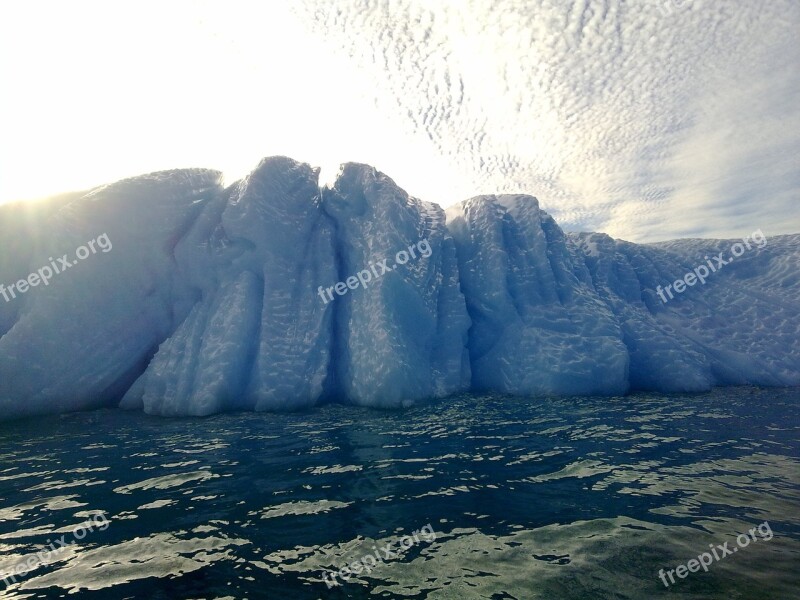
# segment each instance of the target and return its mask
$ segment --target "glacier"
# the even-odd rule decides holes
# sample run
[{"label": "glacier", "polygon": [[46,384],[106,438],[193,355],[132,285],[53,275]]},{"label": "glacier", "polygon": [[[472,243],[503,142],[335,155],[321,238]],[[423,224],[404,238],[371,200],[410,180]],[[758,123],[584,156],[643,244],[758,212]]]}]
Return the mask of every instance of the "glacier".
[{"label": "glacier", "polygon": [[[270,157],[242,180],[226,186],[219,171],[202,169],[166,170],[43,201],[0,206],[0,283],[8,287],[104,233],[114,248],[82,259],[47,283],[0,301],[0,419],[114,406],[165,416],[202,416],[230,410],[296,410],[331,402],[376,407],[395,407],[472,390],[517,395],[622,395],[632,391],[697,392],[723,385],[800,386],[800,235],[771,236],[665,303],[662,289],[729,249],[739,240],[686,239],[639,245],[598,233],[566,233],[531,195],[480,195],[446,209],[410,196],[389,177],[366,164],[347,163],[332,186],[319,187],[319,170],[286,157]],[[320,291],[347,280],[367,267],[423,241],[431,251],[390,269],[361,287],[323,301]]]}]

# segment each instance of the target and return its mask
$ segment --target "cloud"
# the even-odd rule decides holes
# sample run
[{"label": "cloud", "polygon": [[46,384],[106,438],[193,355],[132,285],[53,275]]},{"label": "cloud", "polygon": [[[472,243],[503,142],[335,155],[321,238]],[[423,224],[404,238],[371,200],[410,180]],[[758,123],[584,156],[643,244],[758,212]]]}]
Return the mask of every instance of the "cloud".
[{"label": "cloud", "polygon": [[326,180],[342,161],[368,162],[387,173],[412,194],[445,206],[480,193],[523,192],[534,194],[567,230],[599,230],[633,241],[654,241],[683,236],[735,237],[760,228],[769,235],[800,231],[800,43],[800,4],[795,0],[337,0],[300,0],[290,2],[183,0],[122,2],[33,0],[11,3],[0,25],[0,78],[11,92],[0,96],[0,202],[87,187],[149,171],[189,166],[216,167],[231,181],[246,174],[265,155],[287,155],[322,167]]},{"label": "cloud", "polygon": [[496,2],[340,1],[308,0],[297,9],[298,18],[334,52],[346,57],[369,83],[375,106],[452,167],[449,176],[434,181],[413,176],[419,161],[407,156],[404,164],[378,165],[419,196],[447,205],[477,193],[521,191],[538,195],[543,205],[569,230],[600,230],[634,241],[653,241],[682,236],[738,237],[760,227],[773,234],[800,231],[800,110],[800,51],[795,36],[800,24],[800,5],[792,0],[737,2],[650,0],[613,0]]}]

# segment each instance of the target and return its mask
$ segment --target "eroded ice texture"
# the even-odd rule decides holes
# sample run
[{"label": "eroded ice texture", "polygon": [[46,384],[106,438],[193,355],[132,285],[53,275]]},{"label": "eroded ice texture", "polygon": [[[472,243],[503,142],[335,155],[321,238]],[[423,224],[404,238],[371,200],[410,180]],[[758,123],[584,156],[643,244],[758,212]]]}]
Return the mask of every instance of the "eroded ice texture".
[{"label": "eroded ice texture", "polygon": [[[375,406],[391,406],[468,389],[470,372],[466,343],[469,320],[459,287],[455,249],[440,208],[410,198],[387,177],[366,167],[349,164],[323,204],[317,170],[282,156],[266,159],[245,179],[223,190],[218,172],[174,171],[134,178],[62,201],[48,220],[39,214],[24,241],[8,246],[0,265],[1,282],[16,282],[36,268],[104,233],[113,244],[111,252],[95,254],[54,278],[48,287],[39,287],[0,307],[0,417],[74,410],[110,404],[160,415],[205,415],[233,409],[266,410],[298,409],[328,400]],[[418,256],[406,265],[335,301],[323,301],[317,291],[423,240],[429,243],[429,256]],[[23,208],[2,211],[0,230],[11,231],[15,221],[26,222]]]},{"label": "eroded ice texture", "polygon": [[[466,349],[467,333],[470,324],[463,296],[459,290],[457,263],[453,241],[445,227],[445,213],[439,206],[411,198],[388,177],[369,166],[350,163],[344,166],[333,188],[325,192],[325,209],[336,224],[339,281],[364,271],[372,280],[333,301],[337,325],[336,374],[342,396],[357,404],[393,406],[409,401],[446,395],[469,388],[470,377],[469,357]],[[387,258],[388,273],[383,274],[377,263]],[[395,264],[398,252],[409,253],[400,257],[405,264]]]},{"label": "eroded ice texture", "polygon": [[[0,296],[0,419],[113,405],[161,415],[205,415],[227,410],[277,410],[301,408],[328,401],[392,407],[472,388],[522,394],[620,394],[628,390],[695,391],[726,384],[800,385],[800,235],[768,237],[764,247],[753,247],[707,279],[664,304],[657,292],[737,241],[689,240],[639,246],[595,233],[567,234],[528,196],[483,196],[466,201],[447,210],[408,196],[390,178],[365,165],[346,164],[333,188],[319,190],[317,170],[285,157],[267,158],[245,179],[223,189],[219,172],[198,169],[162,172],[129,179],[85,193],[68,194],[44,203],[0,207],[0,284],[10,285],[59,257],[106,233],[112,251],[95,253],[49,281],[7,302]],[[385,260],[392,270],[329,300],[323,291]],[[395,265],[398,251],[416,250],[404,265]]]},{"label": "eroded ice texture", "polygon": [[461,283],[473,322],[469,340],[475,389],[495,390],[518,394],[623,394],[628,388],[628,355],[614,314],[594,290],[581,258],[572,251],[568,239],[549,215],[539,209],[538,202],[532,196],[479,196],[450,208],[448,212],[448,224],[458,247]]},{"label": "eroded ice texture", "polygon": [[[0,342],[0,414],[4,417],[89,408],[117,400],[149,361],[159,344],[177,329],[192,307],[192,291],[182,280],[173,254],[176,245],[205,205],[220,193],[220,173],[201,169],[158,173],[127,180],[99,188],[68,203],[36,225],[38,243],[24,259],[5,264],[0,281],[8,286],[65,254],[74,262],[77,248],[105,233],[112,244],[111,252],[98,252],[52,278],[48,286],[39,285],[7,303],[0,298],[0,304],[17,312],[12,323],[6,322]],[[25,223],[24,205],[13,215],[4,218]]]},{"label": "eroded ice texture", "polygon": [[[756,384],[763,385],[800,385],[800,235],[754,237],[739,258],[732,255],[730,248],[743,240],[710,240],[688,239],[648,245],[640,245],[614,240],[602,234],[579,234],[572,237],[579,246],[592,249],[585,258],[596,289],[618,315],[631,356],[631,383],[635,388],[669,391],[697,391],[716,385]],[[730,262],[708,276],[704,285],[698,282],[671,298],[662,289],[702,265],[717,266],[716,256],[722,252],[722,259]],[[659,286],[668,302],[664,303],[657,292]]]},{"label": "eroded ice texture", "polygon": [[264,159],[255,171],[211,203],[177,247],[176,260],[180,271],[199,297],[187,319],[162,345],[142,377],[121,402],[125,408],[143,407],[148,413],[166,415],[204,415],[231,409],[287,409],[313,405],[321,399],[329,373],[332,338],[331,307],[323,305],[316,296],[317,283],[335,278],[332,226],[322,211],[317,181],[318,171],[287,158]]},{"label": "eroded ice texture", "polygon": [[717,384],[800,385],[800,303],[798,299],[800,236],[779,236],[756,243],[728,264],[671,299],[662,289],[702,265],[723,251],[725,260],[730,260],[732,245],[742,240],[680,240],[659,244],[639,245],[613,239],[603,233],[564,234],[531,196],[479,196],[448,209],[448,225],[458,245],[461,282],[473,322],[469,342],[475,387],[519,394],[617,393],[629,389],[673,392],[706,390]]}]

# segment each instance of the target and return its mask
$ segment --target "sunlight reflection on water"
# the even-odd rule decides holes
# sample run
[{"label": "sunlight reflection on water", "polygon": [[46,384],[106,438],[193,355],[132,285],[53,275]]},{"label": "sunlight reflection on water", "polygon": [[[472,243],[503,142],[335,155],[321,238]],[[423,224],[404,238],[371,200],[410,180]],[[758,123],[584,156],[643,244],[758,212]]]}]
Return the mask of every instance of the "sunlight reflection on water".
[{"label": "sunlight reflection on water", "polygon": [[[657,575],[660,568],[672,568],[766,520],[776,535],[679,582],[668,592],[686,598],[791,598],[800,584],[796,567],[800,553],[800,391],[735,388],[694,396],[637,395],[625,398],[519,399],[495,396],[463,396],[395,412],[336,406],[298,414],[228,414],[200,420],[155,418],[119,411],[98,411],[0,425],[0,577],[92,514],[105,513],[111,524],[106,531],[93,531],[10,584],[3,598],[56,598],[82,589],[91,598],[360,598],[649,598],[667,594]],[[345,587],[330,591],[320,579],[324,569],[334,570],[429,523],[437,538],[379,563],[371,573],[355,575]]]}]

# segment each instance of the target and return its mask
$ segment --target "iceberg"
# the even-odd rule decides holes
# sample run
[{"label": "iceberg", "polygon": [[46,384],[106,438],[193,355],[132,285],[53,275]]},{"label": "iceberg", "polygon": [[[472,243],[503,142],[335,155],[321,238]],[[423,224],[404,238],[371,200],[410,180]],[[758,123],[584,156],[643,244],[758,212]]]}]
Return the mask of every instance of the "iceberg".
[{"label": "iceberg", "polygon": [[[332,187],[319,187],[318,169],[283,156],[264,159],[249,176],[225,188],[220,172],[200,168],[153,173],[39,203],[0,206],[0,231],[4,236],[0,276],[0,419],[114,406],[165,416],[202,416],[231,410],[295,410],[330,402],[389,408],[472,390],[519,395],[621,395],[633,390],[692,393],[720,385],[800,386],[799,234],[747,240],[686,240],[638,245],[599,233],[565,233],[531,195],[478,196],[446,209],[410,196],[388,176],[365,164],[345,163]],[[73,263],[46,280],[38,276],[64,262]],[[725,256],[725,266],[711,271],[718,256]]]}]

